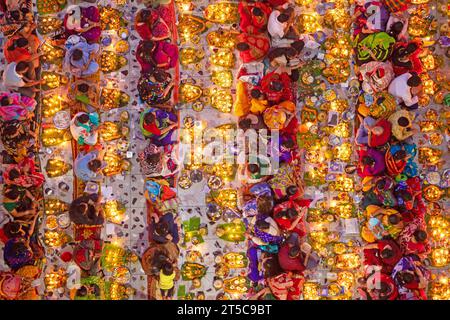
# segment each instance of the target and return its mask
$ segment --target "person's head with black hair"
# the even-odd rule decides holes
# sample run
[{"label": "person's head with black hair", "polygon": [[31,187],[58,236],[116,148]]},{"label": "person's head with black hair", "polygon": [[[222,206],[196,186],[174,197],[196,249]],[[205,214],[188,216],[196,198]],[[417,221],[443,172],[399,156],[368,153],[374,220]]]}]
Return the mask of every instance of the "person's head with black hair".
[{"label": "person's head with black hair", "polygon": [[165,72],[164,71],[159,69],[155,69],[152,74],[156,81],[160,83],[167,81],[169,77],[169,74]]},{"label": "person's head with black hair", "polygon": [[283,84],[279,81],[272,81],[270,84],[270,88],[272,91],[279,92],[283,90]]},{"label": "person's head with black hair", "polygon": [[410,121],[407,117],[401,116],[403,117],[399,117],[397,121],[398,125],[402,127],[408,127],[410,125]]},{"label": "person's head with black hair", "polygon": [[255,226],[260,230],[268,230],[270,228],[270,224],[264,220],[262,219],[256,221]]},{"label": "person's head with black hair", "polygon": [[13,124],[9,124],[11,125],[6,125],[2,132],[3,134],[3,135],[11,137],[18,133],[18,127]]},{"label": "person's head with black hair", "polygon": [[295,144],[294,140],[290,137],[288,136],[283,142],[282,140],[281,146],[283,146],[285,148],[290,149],[294,147],[295,145]]},{"label": "person's head with black hair", "polygon": [[145,40],[143,43],[143,44],[142,48],[147,52],[152,52],[155,47],[155,45],[154,41],[150,40]]},{"label": "person's head with black hair", "polygon": [[174,270],[173,265],[170,263],[168,262],[164,264],[162,268],[162,271],[164,275],[169,276],[173,274]]},{"label": "person's head with black hair", "polygon": [[426,241],[427,239],[427,233],[423,230],[419,229],[414,232],[414,239],[418,242],[422,243]]},{"label": "person's head with black hair", "polygon": [[289,19],[290,17],[289,15],[285,13],[281,13],[277,18],[278,22],[282,23],[286,23]]},{"label": "person's head with black hair", "polygon": [[375,163],[374,159],[368,156],[363,156],[361,160],[362,164],[364,165],[371,166],[375,164]]},{"label": "person's head with black hair", "polygon": [[304,41],[300,40],[298,40],[294,41],[291,45],[291,47],[297,51],[297,53],[300,53],[303,49],[305,45]]},{"label": "person's head with black hair", "polygon": [[383,296],[387,295],[389,292],[389,287],[387,283],[383,282],[380,283],[380,288],[378,290]]},{"label": "person's head with black hair", "polygon": [[86,124],[88,123],[90,119],[88,114],[84,113],[83,113],[78,116],[77,117],[76,121],[82,124]]},{"label": "person's head with black hair", "polygon": [[72,56],[71,56],[74,61],[80,61],[83,57],[83,51],[79,49],[74,49],[72,53]]},{"label": "person's head with black hair", "polygon": [[94,172],[98,172],[101,168],[102,166],[102,162],[98,159],[94,159],[90,161],[89,160],[87,167],[88,165],[88,169]]},{"label": "person's head with black hair", "polygon": [[29,46],[29,41],[25,38],[23,37],[21,37],[17,39],[14,42],[16,47],[21,48],[23,48],[27,46],[28,44]]},{"label": "person's head with black hair", "polygon": [[411,73],[411,77],[407,80],[407,85],[410,87],[416,87],[420,86],[422,82],[421,78],[416,74],[418,73]]},{"label": "person's head with black hair", "polygon": [[297,54],[297,50],[296,50],[292,47],[288,47],[284,49],[285,54],[286,56],[291,58],[296,56]]},{"label": "person's head with black hair", "polygon": [[82,84],[78,84],[77,89],[79,92],[86,93],[89,91],[89,85],[86,83],[80,83]]},{"label": "person's head with black hair", "polygon": [[286,211],[286,216],[288,219],[292,219],[297,217],[298,216],[298,212],[293,208],[288,208]]},{"label": "person's head with black hair", "polygon": [[418,47],[417,43],[413,42],[409,43],[405,48],[404,53],[407,55],[414,53],[418,48]]},{"label": "person's head with black hair", "polygon": [[236,48],[237,50],[242,52],[243,51],[251,50],[250,49],[250,48],[249,44],[248,44],[244,42],[239,42],[238,44],[237,42]]},{"label": "person's head with black hair", "polygon": [[377,181],[376,184],[376,188],[379,190],[384,190],[384,189],[386,185],[386,181],[383,179],[381,179]]},{"label": "person's head with black hair", "polygon": [[150,125],[154,123],[155,121],[155,115],[151,112],[147,112],[144,116],[144,122],[146,125]]},{"label": "person's head with black hair", "polygon": [[74,205],[73,209],[75,213],[79,215],[83,215],[87,212],[89,207],[87,203],[83,202],[77,203],[79,204]]},{"label": "person's head with black hair", "polygon": [[392,249],[386,248],[384,249],[380,252],[380,257],[383,259],[389,259],[393,257],[394,255],[394,253]]},{"label": "person's head with black hair", "polygon": [[17,222],[13,221],[6,223],[3,227],[3,231],[4,233],[9,239],[15,237],[22,234],[20,233],[21,229],[21,224]]},{"label": "person's head with black hair", "polygon": [[400,271],[397,275],[399,281],[403,284],[409,284],[414,281],[414,275],[412,273],[403,271]]},{"label": "person's head with black hair", "polygon": [[4,196],[7,198],[11,200],[16,200],[19,198],[20,194],[18,187],[19,186],[13,185],[12,185],[5,191]]},{"label": "person's head with black hair", "polygon": [[388,220],[388,222],[392,225],[396,225],[400,223],[401,221],[401,220],[400,216],[396,214],[391,214],[393,215],[389,215]]},{"label": "person's head with black hair", "polygon": [[20,171],[14,168],[9,171],[8,176],[10,180],[14,180],[20,177]]},{"label": "person's head with black hair", "polygon": [[392,24],[388,33],[390,35],[396,39],[402,31],[404,26],[403,22],[399,21],[396,21],[396,22]]},{"label": "person's head with black hair", "polygon": [[253,174],[259,173],[260,167],[259,168],[258,164],[248,164],[247,167],[248,171]]},{"label": "person's head with black hair", "polygon": [[393,158],[396,160],[404,160],[407,156],[407,154],[405,150],[398,150],[398,151],[394,153]]},{"label": "person's head with black hair", "polygon": [[274,48],[267,54],[267,58],[271,61],[282,56],[286,54],[286,49],[282,47],[276,47],[278,48]]},{"label": "person's head with black hair", "polygon": [[157,222],[154,229],[156,234],[163,237],[167,235],[168,235],[169,231],[169,227],[168,223],[164,221]]},{"label": "person's head with black hair", "polygon": [[288,254],[291,259],[298,258],[300,255],[301,250],[300,249],[298,246],[294,246],[289,248]]},{"label": "person's head with black hair", "polygon": [[21,19],[21,14],[19,10],[14,10],[10,12],[10,15],[13,20],[18,21]]},{"label": "person's head with black hair", "polygon": [[252,14],[255,16],[260,17],[264,15],[264,13],[261,9],[257,7],[253,7],[252,10]]},{"label": "person's head with black hair", "polygon": [[406,190],[402,189],[397,192],[397,195],[405,201],[409,201],[412,200],[412,196],[411,193]]},{"label": "person's head with black hair", "polygon": [[77,289],[76,294],[76,296],[80,297],[84,297],[88,294],[88,290],[87,290],[86,286],[81,286],[81,287]]},{"label": "person's head with black hair", "polygon": [[239,121],[238,125],[240,129],[245,130],[249,129],[251,127],[251,123],[252,123],[250,119],[249,118],[245,118],[240,120]]},{"label": "person's head with black hair", "polygon": [[262,93],[259,89],[252,89],[250,93],[251,93],[251,97],[255,99],[259,99],[262,98],[263,94]]},{"label": "person's head with black hair", "polygon": [[153,154],[148,154],[146,157],[146,161],[148,164],[157,165],[160,161],[161,157],[160,153],[151,153]]},{"label": "person's head with black hair", "polygon": [[295,195],[298,191],[298,187],[294,185],[290,185],[292,186],[288,186],[286,190],[287,194],[287,195],[291,196]]},{"label": "person's head with black hair", "polygon": [[269,197],[263,196],[258,198],[257,199],[257,207],[258,213],[264,216],[268,216],[271,215],[273,207],[273,203],[271,198]]},{"label": "person's head with black hair", "polygon": [[291,71],[290,78],[292,82],[297,82],[299,80],[300,76],[300,71],[298,69],[294,69],[292,70]]},{"label": "person's head with black hair", "polygon": [[9,96],[5,95],[0,101],[0,105],[3,106],[8,106],[12,104],[12,101]]},{"label": "person's head with black hair", "polygon": [[20,37],[13,41],[11,45],[6,49],[9,51],[13,51],[17,48],[22,48],[26,47],[29,43],[27,39],[23,37]]},{"label": "person's head with black hair", "polygon": [[20,74],[24,74],[28,70],[29,66],[27,62],[21,61],[16,64],[16,66],[15,71]]}]

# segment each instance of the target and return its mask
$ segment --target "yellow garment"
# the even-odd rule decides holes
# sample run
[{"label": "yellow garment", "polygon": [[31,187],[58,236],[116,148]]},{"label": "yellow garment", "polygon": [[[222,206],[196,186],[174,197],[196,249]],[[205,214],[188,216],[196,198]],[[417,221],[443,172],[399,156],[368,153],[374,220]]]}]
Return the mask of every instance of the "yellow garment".
[{"label": "yellow garment", "polygon": [[159,285],[160,289],[164,290],[168,290],[174,287],[174,283],[175,273],[174,271],[171,275],[165,275],[161,269],[159,277]]},{"label": "yellow garment", "polygon": [[375,242],[376,240],[375,236],[374,235],[367,226],[363,226],[361,229],[361,238],[365,240],[366,242],[371,243]]},{"label": "yellow garment", "polygon": [[258,114],[263,112],[268,108],[269,104],[267,100],[253,99],[251,99],[251,104],[250,111],[255,114]]},{"label": "yellow garment", "polygon": [[250,105],[246,84],[239,80],[236,86],[236,98],[235,102],[233,106],[233,114],[236,116],[240,117],[244,116],[248,114],[250,110]]},{"label": "yellow garment", "polygon": [[287,110],[287,111],[294,112],[295,112],[296,107],[295,103],[294,103],[291,101],[285,101],[278,104],[278,105],[283,108]]},{"label": "yellow garment", "polygon": [[[415,116],[414,114],[405,110],[399,110],[390,116],[388,120],[391,122],[392,128],[392,133],[394,137],[401,141],[406,139],[413,135],[413,133],[411,129]],[[398,124],[398,120],[402,117],[406,117],[409,121],[409,125],[407,127],[403,127]]]},{"label": "yellow garment", "polygon": [[286,111],[285,113],[284,109],[278,106],[274,106],[270,108],[269,108],[264,112],[263,117],[265,123],[268,127],[270,129],[275,130],[279,130],[284,128],[286,124],[287,118]]}]

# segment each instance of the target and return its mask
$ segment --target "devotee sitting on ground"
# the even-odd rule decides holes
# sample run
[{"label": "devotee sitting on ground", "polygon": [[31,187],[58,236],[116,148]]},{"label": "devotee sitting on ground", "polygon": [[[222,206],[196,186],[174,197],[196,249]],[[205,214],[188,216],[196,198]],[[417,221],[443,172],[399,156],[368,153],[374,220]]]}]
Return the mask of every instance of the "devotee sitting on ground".
[{"label": "devotee sitting on ground", "polygon": [[10,238],[6,243],[3,250],[3,255],[4,261],[8,267],[15,271],[26,265],[29,265],[33,263],[33,252],[30,246],[28,241],[24,238]]},{"label": "devotee sitting on ground", "polygon": [[141,131],[143,135],[151,140],[154,145],[159,146],[163,146],[174,143],[173,138],[174,129],[178,126],[177,117],[174,113],[168,111],[164,111],[160,109],[150,108],[141,113],[140,120],[140,125]]},{"label": "devotee sitting on ground", "polygon": [[157,9],[150,9],[148,8],[140,10],[136,15],[135,20],[135,28],[141,38],[145,40],[161,41],[170,38],[170,27],[169,29],[170,18],[168,10],[162,6]]},{"label": "devotee sitting on ground", "polygon": [[165,41],[158,41],[152,51],[154,60],[156,64],[156,67],[163,69],[171,69],[175,67],[178,63],[178,48],[175,44]]},{"label": "devotee sitting on ground", "polygon": [[65,56],[64,63],[64,69],[70,72],[77,77],[87,77],[93,75],[99,71],[99,64],[95,60],[100,52],[100,46],[97,44],[89,44],[81,37],[79,42],[68,49]]},{"label": "devotee sitting on ground", "polygon": [[97,150],[95,150],[87,153],[80,152],[75,160],[74,167],[74,172],[77,177],[83,181],[92,181],[96,182],[101,181],[104,177],[102,171],[108,164],[102,160],[104,153]]},{"label": "devotee sitting on ground", "polygon": [[138,82],[138,90],[140,98],[145,102],[150,105],[159,105],[168,102],[171,98],[174,85],[171,74],[159,68],[154,68],[151,72],[142,74]]},{"label": "devotee sitting on ground", "polygon": [[398,288],[400,300],[427,300],[426,290],[428,286],[428,281],[430,277],[430,273],[421,263],[417,256],[410,255],[402,257],[393,269],[392,276]]},{"label": "devotee sitting on ground", "polygon": [[136,50],[136,58],[139,63],[141,67],[141,72],[144,73],[152,73],[155,68],[157,64],[157,63],[154,58],[155,44],[153,41],[149,40],[141,40],[138,45],[137,49]]},{"label": "devotee sitting on ground", "polygon": [[76,224],[83,225],[99,225],[103,224],[104,220],[101,204],[102,198],[97,194],[86,194],[88,195],[83,195],[73,200],[69,208],[69,213],[71,221]]},{"label": "devotee sitting on ground", "polygon": [[99,119],[99,115],[96,113],[92,113],[78,112],[73,118],[70,125],[70,130],[74,139],[81,145],[87,144],[88,145],[93,145],[97,144],[98,137]]},{"label": "devotee sitting on ground", "polygon": [[417,133],[417,129],[413,128],[413,120],[415,119],[415,115],[411,112],[404,110],[400,110],[390,115],[388,119],[391,124],[392,128],[392,134],[397,140],[402,141],[406,140],[412,136]]},{"label": "devotee sitting on ground", "polygon": [[26,120],[32,117],[36,104],[37,104],[35,100],[27,96],[15,93],[0,93],[0,121],[5,122],[13,120],[19,120],[21,121]]},{"label": "devotee sitting on ground", "polygon": [[41,55],[38,51],[39,46],[40,42],[36,35],[30,34],[26,34],[25,36],[17,35],[10,37],[7,41],[4,46],[4,52],[5,58],[8,63],[15,62],[17,63],[21,61],[27,62],[31,63],[31,65],[35,70],[39,65],[39,58]]},{"label": "devotee sitting on ground", "polygon": [[66,37],[77,34],[83,37],[89,43],[94,43],[99,41],[101,34],[100,20],[100,16],[99,9],[95,6],[87,6],[89,7],[75,5],[67,6],[65,17],[64,15],[64,25]]},{"label": "devotee sitting on ground", "polygon": [[360,120],[361,124],[357,132],[356,139],[356,143],[359,145],[367,145],[370,147],[378,147],[382,146],[388,142],[391,136],[391,123],[385,119],[376,120],[369,116],[362,119],[361,117]]},{"label": "devotee sitting on ground", "polygon": [[265,3],[261,2],[250,3],[245,1],[240,1],[238,6],[238,10],[240,15],[240,31],[251,34],[256,34],[261,33],[267,30],[267,25],[270,14],[272,12],[272,8]]},{"label": "devotee sitting on ground", "polygon": [[359,162],[358,173],[361,177],[382,175],[381,174],[384,172],[385,168],[384,153],[376,149],[372,148],[368,148],[367,150],[358,150],[359,156]]},{"label": "devotee sitting on ground", "polygon": [[160,217],[157,222],[155,220],[149,225],[150,233],[152,236],[152,240],[157,243],[162,244],[166,243],[170,241],[176,244],[179,240],[178,229],[175,223],[173,215],[171,212],[169,212]]},{"label": "devotee sitting on ground", "polygon": [[407,72],[420,74],[423,72],[423,68],[422,63],[419,56],[422,52],[421,43],[417,41],[412,41],[410,42],[397,42],[395,46],[391,57],[394,70],[395,74],[399,75],[403,74]]},{"label": "devotee sitting on ground", "polygon": [[176,273],[171,263],[166,263],[162,268],[159,275],[159,286],[161,293],[162,300],[171,300],[174,293],[174,288],[175,286],[174,281],[176,278]]},{"label": "devotee sitting on ground", "polygon": [[267,30],[273,39],[281,39],[285,37],[289,31],[292,25],[294,16],[292,8],[286,9],[281,12],[281,8],[277,8],[272,11],[269,17]]},{"label": "devotee sitting on ground", "polygon": [[373,94],[378,92],[382,92],[383,90],[387,89],[389,85],[394,77],[394,72],[391,63],[389,62],[372,61],[362,65],[359,69],[360,75],[363,81],[362,86],[363,90],[368,93]]},{"label": "devotee sitting on ground", "polygon": [[100,108],[98,98],[99,94],[97,88],[92,85],[94,84],[81,80],[77,80],[71,85],[72,90],[69,91],[69,96],[71,99],[79,102],[86,106],[88,112],[94,112]]},{"label": "devotee sitting on ground", "polygon": [[44,180],[43,174],[37,171],[36,168],[35,161],[31,158],[26,158],[17,164],[9,164],[3,173],[3,178],[5,183],[27,188],[30,187],[39,187],[43,184]]},{"label": "devotee sitting on ground", "polygon": [[403,104],[406,108],[410,110],[414,110],[418,108],[418,102],[419,100],[418,95],[422,89],[422,82],[420,77],[415,73],[404,73],[393,80],[390,84],[388,90],[390,94],[397,98],[398,101]]},{"label": "devotee sitting on ground", "polygon": [[13,218],[14,216],[16,222],[20,221],[25,223],[29,223],[33,221],[35,216],[37,213],[37,208],[38,204],[34,196],[27,189],[20,187],[16,185],[10,185],[6,186],[6,190],[4,193],[3,206],[8,212]]},{"label": "devotee sitting on ground", "polygon": [[394,267],[398,262],[402,256],[400,248],[396,241],[390,238],[385,238],[364,246],[362,248],[364,255],[364,265],[377,265],[382,267],[382,272],[389,274],[391,273]]},{"label": "devotee sitting on ground", "polygon": [[10,90],[16,91],[22,94],[31,98],[34,98],[38,90],[36,86],[44,82],[44,80],[35,80],[36,78],[35,71],[31,64],[23,61],[17,62],[19,63],[13,62],[9,63],[5,68],[3,72],[3,83],[6,88]]}]

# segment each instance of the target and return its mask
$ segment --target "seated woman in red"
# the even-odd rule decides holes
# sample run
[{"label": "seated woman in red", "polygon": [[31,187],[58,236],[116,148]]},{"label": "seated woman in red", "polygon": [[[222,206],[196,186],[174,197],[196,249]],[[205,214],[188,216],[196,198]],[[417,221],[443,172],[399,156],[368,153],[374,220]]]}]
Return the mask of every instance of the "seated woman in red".
[{"label": "seated woman in red", "polygon": [[290,200],[279,204],[274,207],[274,218],[281,230],[291,232],[297,233],[299,237],[305,236],[306,232],[305,227],[303,223],[303,218],[305,217],[310,201],[308,200]]},{"label": "seated woman in red", "polygon": [[374,243],[364,246],[364,265],[377,265],[382,267],[382,272],[389,274],[391,273],[394,267],[402,257],[402,253],[400,247],[395,240],[391,239],[383,239],[377,241]]},{"label": "seated woman in red", "polygon": [[142,39],[147,40],[159,41],[167,39],[170,37],[170,31],[169,24],[171,19],[170,13],[167,13],[165,7],[161,7],[157,9],[143,9],[138,12],[135,19],[135,28],[138,33]]},{"label": "seated woman in red", "polygon": [[268,100],[273,103],[278,103],[282,101],[294,101],[294,94],[291,86],[292,82],[290,77],[286,72],[278,73],[272,72],[267,74],[262,78],[261,83],[261,90],[266,96]]},{"label": "seated woman in red", "polygon": [[240,16],[240,27],[241,31],[251,34],[255,34],[263,32],[266,30],[269,16],[272,10],[269,6],[262,2],[250,3],[242,0],[239,4],[238,9]]},{"label": "seated woman in red", "polygon": [[414,72],[420,75],[423,71],[422,63],[419,56],[422,52],[422,45],[420,41],[415,40],[408,43],[404,42],[397,42],[394,47],[391,58],[395,75],[398,76],[408,72]]},{"label": "seated woman in red", "polygon": [[236,47],[240,53],[240,57],[243,62],[248,63],[256,61],[264,58],[268,52],[270,48],[270,43],[269,38],[265,35],[254,35],[243,33],[238,36],[239,42]]},{"label": "seated woman in red", "polygon": [[158,41],[153,52],[153,58],[156,63],[158,68],[165,69],[169,69],[173,68],[177,65],[178,61],[178,48],[175,44],[165,41]]}]

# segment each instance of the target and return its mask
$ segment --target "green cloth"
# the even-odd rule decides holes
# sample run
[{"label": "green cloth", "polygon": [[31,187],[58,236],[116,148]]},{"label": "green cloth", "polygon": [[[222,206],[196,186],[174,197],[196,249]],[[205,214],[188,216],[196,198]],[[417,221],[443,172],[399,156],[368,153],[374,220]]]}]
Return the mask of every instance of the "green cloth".
[{"label": "green cloth", "polygon": [[5,202],[4,201],[3,206],[8,212],[12,212],[16,207],[17,209],[18,203],[16,202]]}]

